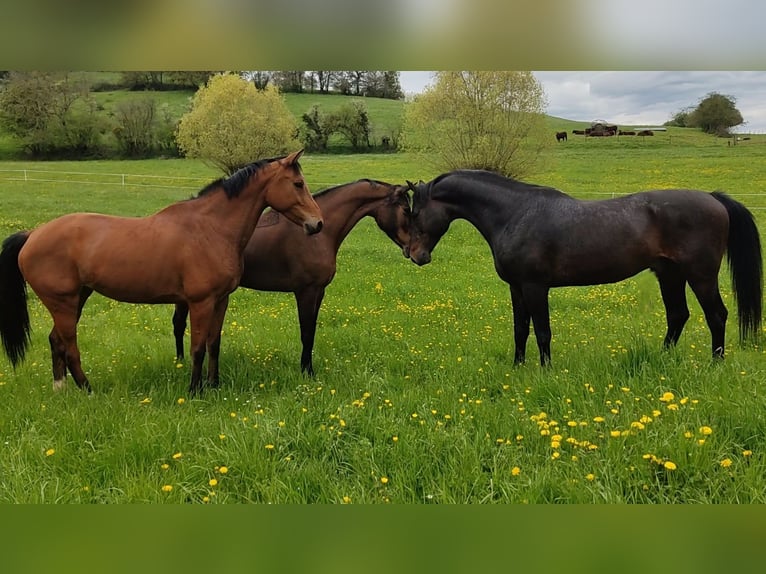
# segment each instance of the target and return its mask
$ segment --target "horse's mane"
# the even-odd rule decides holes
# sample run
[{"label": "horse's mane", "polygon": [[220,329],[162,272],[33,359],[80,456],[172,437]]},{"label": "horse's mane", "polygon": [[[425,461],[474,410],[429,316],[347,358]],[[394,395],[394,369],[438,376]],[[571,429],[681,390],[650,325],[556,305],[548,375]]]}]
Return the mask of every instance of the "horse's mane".
[{"label": "horse's mane", "polygon": [[386,182],[379,180],[364,178],[349,183],[345,183],[322,189],[314,195],[315,198],[329,193],[342,187],[344,187],[358,183],[364,182],[368,183],[373,186],[377,185],[390,186],[390,184]]},{"label": "horse's mane", "polygon": [[421,184],[416,187],[416,194],[419,198],[428,199],[430,196],[432,188],[443,180],[451,176],[463,176],[471,179],[482,180],[489,184],[495,185],[509,191],[526,192],[545,193],[551,195],[567,195],[559,190],[551,187],[530,183],[505,176],[497,172],[477,169],[473,170],[469,169],[461,169],[441,174],[431,181],[425,184]]},{"label": "horse's mane", "polygon": [[[228,177],[218,179],[210,183],[199,192],[197,197],[202,197],[222,187],[228,198],[233,198],[238,196],[240,192],[244,189],[251,176],[270,163],[282,159],[287,156],[280,156],[272,158],[258,160],[247,165],[241,168]],[[296,162],[295,166],[300,170],[300,165]]]}]

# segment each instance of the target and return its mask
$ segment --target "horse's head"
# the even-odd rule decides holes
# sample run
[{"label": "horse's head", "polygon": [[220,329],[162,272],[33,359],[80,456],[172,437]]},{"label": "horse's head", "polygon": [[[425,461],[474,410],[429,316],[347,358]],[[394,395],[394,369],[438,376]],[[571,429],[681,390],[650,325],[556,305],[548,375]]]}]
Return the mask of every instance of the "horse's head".
[{"label": "horse's head", "polygon": [[304,151],[300,150],[273,162],[274,171],[265,190],[265,199],[267,204],[277,211],[285,215],[290,221],[303,226],[305,232],[310,235],[319,232],[323,226],[323,217],[321,212],[310,192],[309,187],[303,176],[298,160]]},{"label": "horse's head", "polygon": [[413,192],[412,203],[409,252],[409,257],[415,263],[421,266],[431,262],[431,253],[438,242],[448,229],[451,220],[444,205],[431,199],[431,190],[432,182],[426,183],[421,181],[417,184],[407,181],[408,188]]},{"label": "horse's head", "polygon": [[375,210],[373,216],[379,228],[393,241],[401,248],[404,256],[409,258],[410,228],[411,213],[408,187],[397,185],[391,185],[389,193],[384,203]]}]

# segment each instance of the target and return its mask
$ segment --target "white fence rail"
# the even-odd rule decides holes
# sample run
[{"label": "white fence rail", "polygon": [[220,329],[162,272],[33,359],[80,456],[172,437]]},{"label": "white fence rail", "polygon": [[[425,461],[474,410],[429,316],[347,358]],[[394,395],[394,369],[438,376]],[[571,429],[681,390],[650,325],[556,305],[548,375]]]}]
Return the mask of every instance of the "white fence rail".
[{"label": "white fence rail", "polygon": [[[28,169],[0,169],[0,181],[35,182],[111,186],[122,187],[191,190],[200,190],[214,178],[138,174],[67,171]],[[607,192],[587,191],[578,193],[578,197],[596,196],[601,197],[614,197],[627,194],[617,194],[613,192]],[[311,181],[312,190],[317,191],[326,187],[337,185],[346,182],[317,182]],[[729,193],[733,197],[737,198],[758,197],[763,198],[765,194]],[[752,210],[762,210],[766,207],[747,207]]]}]

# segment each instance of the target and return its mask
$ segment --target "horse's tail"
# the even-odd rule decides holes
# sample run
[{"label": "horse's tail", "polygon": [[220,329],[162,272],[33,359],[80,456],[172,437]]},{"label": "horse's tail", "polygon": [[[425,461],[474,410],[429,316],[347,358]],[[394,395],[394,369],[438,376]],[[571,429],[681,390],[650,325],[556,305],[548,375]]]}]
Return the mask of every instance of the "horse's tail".
[{"label": "horse's tail", "polygon": [[14,367],[23,360],[30,341],[30,321],[28,312],[26,283],[18,264],[18,256],[21,249],[28,239],[28,232],[19,232],[10,236],[3,241],[0,253],[0,337],[6,353]]},{"label": "horse's tail", "polygon": [[713,192],[713,196],[724,205],[729,215],[729,232],[727,252],[727,259],[729,264],[734,298],[738,305],[739,333],[741,341],[751,338],[756,341],[761,328],[763,285],[763,266],[759,233],[752,214],[745,206],[722,192]]}]

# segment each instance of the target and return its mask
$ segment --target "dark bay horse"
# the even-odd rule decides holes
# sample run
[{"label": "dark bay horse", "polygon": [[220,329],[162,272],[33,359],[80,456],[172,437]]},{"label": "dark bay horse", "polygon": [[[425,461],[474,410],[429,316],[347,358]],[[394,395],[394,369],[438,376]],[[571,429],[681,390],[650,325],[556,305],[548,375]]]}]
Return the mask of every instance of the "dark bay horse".
[{"label": "dark bay horse", "polygon": [[[379,181],[364,179],[324,190],[313,196],[325,217],[322,234],[307,236],[276,213],[264,214],[246,246],[244,254],[244,269],[239,285],[255,290],[294,293],[297,305],[302,344],[301,369],[310,375],[314,374],[312,356],[318,316],[326,288],[335,276],[337,254],[342,242],[356,224],[365,216],[372,216],[381,230],[408,255],[410,210],[408,188]],[[177,303],[173,319],[177,355],[180,359],[184,353],[183,340],[188,309],[185,303]]]},{"label": "dark bay horse", "polygon": [[201,369],[207,349],[208,353],[208,379],[211,384],[218,385],[218,361],[221,331],[230,293],[237,287],[242,270],[243,252],[261,214],[267,206],[282,212],[310,235],[322,229],[322,215],[304,179],[298,161],[301,151],[285,157],[258,161],[241,169],[228,178],[212,182],[194,198],[176,203],[148,217],[131,218],[85,213],[67,214],[30,231],[16,233],[5,240],[0,255],[0,333],[6,353],[14,366],[23,359],[29,342],[30,326],[26,298],[26,282],[52,314],[54,325],[49,337],[52,355],[54,390],[64,387],[67,367],[79,387],[90,391],[91,387],[81,365],[76,333],[77,324],[84,305],[94,290],[117,301],[136,303],[185,303],[191,312],[191,350],[193,359],[190,393],[202,391]]},{"label": "dark bay horse", "polygon": [[740,203],[721,192],[709,193],[683,189],[647,191],[618,198],[595,201],[580,201],[554,189],[520,182],[485,171],[459,170],[442,175],[427,183],[409,184],[413,192],[410,258],[420,266],[431,262],[431,252],[454,219],[463,218],[476,227],[490,246],[498,276],[509,284],[514,319],[515,363],[523,363],[531,319],[543,366],[550,361],[550,330],[548,294],[551,287],[600,284],[618,282],[648,268],[657,276],[668,320],[664,346],[675,345],[689,316],[684,285],[689,284],[703,309],[712,337],[712,354],[723,358],[727,311],[719,293],[718,276],[723,254],[727,253],[735,299],[738,303],[740,339],[756,338],[761,326],[763,278],[760,238],[751,213]]},{"label": "dark bay horse", "polygon": [[560,132],[556,132],[556,138],[557,142],[562,141],[567,141],[567,132],[565,131],[558,131]]}]

